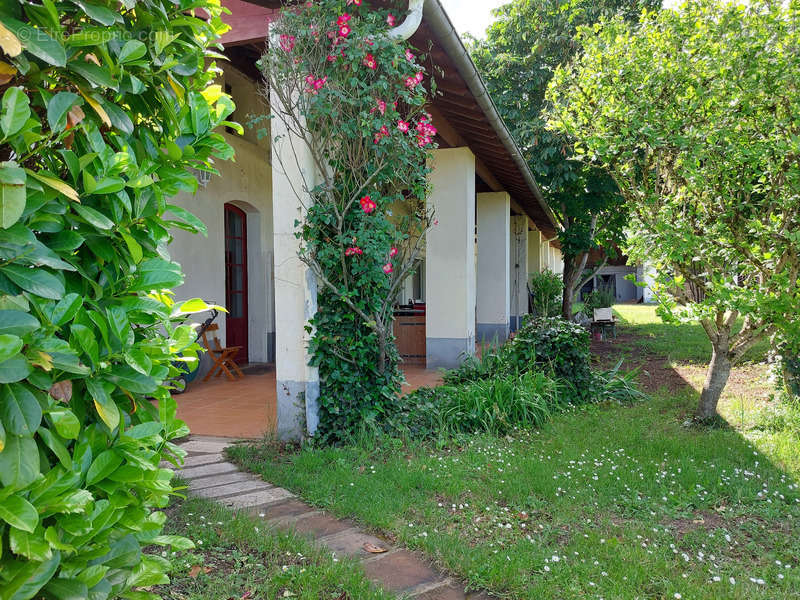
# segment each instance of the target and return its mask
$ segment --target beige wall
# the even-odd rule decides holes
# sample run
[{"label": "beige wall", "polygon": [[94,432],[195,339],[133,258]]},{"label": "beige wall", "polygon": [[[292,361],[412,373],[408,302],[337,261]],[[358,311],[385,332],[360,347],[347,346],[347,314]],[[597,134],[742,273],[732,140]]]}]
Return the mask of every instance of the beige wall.
[{"label": "beige wall", "polygon": [[[265,148],[269,140],[257,144],[235,134],[223,133],[236,152],[233,161],[218,161],[216,165],[221,175],[211,177],[207,185],[199,187],[196,194],[181,193],[170,201],[175,204],[187,209],[200,218],[208,228],[208,238],[177,229],[173,230],[173,241],[170,247],[171,256],[182,265],[186,282],[175,290],[177,299],[198,297],[224,305],[225,301],[224,238],[224,204],[233,203],[248,214],[248,308],[250,331],[248,348],[251,362],[267,362],[274,332],[273,260],[272,175]],[[246,78],[228,68],[225,74],[236,73],[238,82],[234,88],[234,99],[239,106],[251,106],[257,88],[251,83],[245,87]],[[220,325],[219,339],[225,344],[225,318],[222,314],[217,321]]]}]

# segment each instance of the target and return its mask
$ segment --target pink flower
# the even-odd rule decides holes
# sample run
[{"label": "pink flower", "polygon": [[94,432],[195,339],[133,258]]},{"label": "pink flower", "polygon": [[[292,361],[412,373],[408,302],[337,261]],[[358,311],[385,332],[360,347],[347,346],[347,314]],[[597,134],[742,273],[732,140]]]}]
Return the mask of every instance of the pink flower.
[{"label": "pink flower", "polygon": [[406,49],[405,54],[407,60],[413,63],[415,59],[415,55],[408,49]]},{"label": "pink flower", "polygon": [[378,99],[377,102],[377,106],[372,108],[370,111],[371,114],[375,112],[376,110],[379,111],[382,116],[386,114],[385,113],[387,106],[386,102],[382,100]]},{"label": "pink flower", "polygon": [[410,128],[410,124],[407,122],[399,119],[397,127],[401,132],[406,133],[408,132]]},{"label": "pink flower", "polygon": [[373,70],[377,70],[377,63],[373,55],[371,54],[367,54],[364,59],[363,62],[364,65]]},{"label": "pink flower", "polygon": [[284,51],[288,53],[292,51],[295,45],[296,37],[285,34],[282,34],[279,39],[280,39],[280,46]]},{"label": "pink flower", "polygon": [[363,255],[363,250],[357,246],[353,246],[346,249],[345,254],[346,256]]},{"label": "pink flower", "polygon": [[351,33],[351,29],[349,26],[345,25],[339,28],[339,35],[342,37],[346,37]]},{"label": "pink flower", "polygon": [[391,259],[392,258],[394,257],[398,254],[398,250],[396,247],[392,247],[389,255]]},{"label": "pink flower", "polygon": [[383,272],[388,275],[389,273],[390,275],[393,271],[393,266],[391,262],[387,263],[383,266]]},{"label": "pink flower", "polygon": [[406,87],[410,89],[414,88],[424,80],[424,75],[422,72],[418,72],[416,75],[412,76],[406,78],[405,83]]},{"label": "pink flower", "polygon": [[321,79],[316,80],[314,83],[314,88],[315,90],[319,90],[324,86],[327,81],[327,76],[326,76]]},{"label": "pink flower", "polygon": [[337,25],[340,27],[346,26],[352,17],[348,14],[346,13],[337,18]]},{"label": "pink flower", "polygon": [[396,19],[394,15],[390,13],[387,17],[387,23],[390,27],[394,27],[396,24]]},{"label": "pink flower", "polygon": [[370,196],[366,195],[360,200],[360,204],[362,209],[365,214],[369,214],[373,212],[377,207],[376,203],[372,200]]},{"label": "pink flower", "polygon": [[362,4],[362,0],[347,0],[347,5],[354,4],[357,6],[361,6]]},{"label": "pink flower", "polygon": [[328,55],[327,57],[327,61],[330,62],[335,62],[337,59],[337,57],[333,55]]},{"label": "pink flower", "polygon": [[434,137],[437,133],[437,129],[432,124],[428,122],[428,118],[422,117],[416,127],[418,147],[423,147],[432,143]]}]

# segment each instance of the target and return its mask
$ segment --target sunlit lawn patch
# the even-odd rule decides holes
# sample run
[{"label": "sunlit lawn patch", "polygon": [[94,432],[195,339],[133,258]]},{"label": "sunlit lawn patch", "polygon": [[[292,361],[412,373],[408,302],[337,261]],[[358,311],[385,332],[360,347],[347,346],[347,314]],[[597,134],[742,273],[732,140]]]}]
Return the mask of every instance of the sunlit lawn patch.
[{"label": "sunlit lawn patch", "polygon": [[794,598],[800,585],[800,504],[798,438],[793,432],[752,430],[754,412],[766,401],[744,402],[739,399],[763,390],[765,380],[750,375],[723,400],[723,413],[732,426],[727,429],[701,430],[682,426],[695,404],[695,372],[685,371],[684,385],[655,392],[652,401],[631,407],[591,406],[556,416],[539,430],[517,431],[508,437],[473,436],[440,451],[429,446],[382,442],[371,448],[308,449],[295,453],[270,445],[236,448],[232,454],[248,468],[338,514],[350,516],[428,554],[446,568],[475,584],[515,598],[714,598]]}]

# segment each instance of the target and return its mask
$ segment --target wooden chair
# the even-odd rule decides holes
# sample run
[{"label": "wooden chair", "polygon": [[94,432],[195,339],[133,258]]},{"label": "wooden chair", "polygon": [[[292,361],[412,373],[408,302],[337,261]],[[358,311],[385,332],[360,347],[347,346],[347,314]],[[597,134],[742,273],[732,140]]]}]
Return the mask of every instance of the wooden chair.
[{"label": "wooden chair", "polygon": [[601,308],[597,309],[594,309],[593,318],[591,325],[592,332],[600,331],[602,337],[605,339],[606,331],[610,330],[615,340],[616,338],[616,319],[611,308]]},{"label": "wooden chair", "polygon": [[[239,378],[245,377],[235,361],[235,359],[241,349],[241,346],[227,347],[222,347],[217,337],[213,337],[214,347],[210,344],[207,336],[207,332],[219,330],[219,325],[215,323],[208,326],[206,330],[202,332],[201,336],[209,355],[214,363],[212,367],[202,381],[206,382],[213,376],[219,377],[224,372],[230,381],[234,381]],[[231,368],[236,374],[232,373]]]}]

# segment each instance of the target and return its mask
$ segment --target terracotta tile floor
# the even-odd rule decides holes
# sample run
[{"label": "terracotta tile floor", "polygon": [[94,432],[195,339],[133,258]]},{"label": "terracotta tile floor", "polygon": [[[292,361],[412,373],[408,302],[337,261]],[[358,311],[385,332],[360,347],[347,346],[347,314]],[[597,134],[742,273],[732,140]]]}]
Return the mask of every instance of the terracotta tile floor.
[{"label": "terracotta tile floor", "polygon": [[[206,383],[199,381],[192,383],[184,394],[175,396],[178,404],[178,417],[187,423],[193,434],[237,438],[257,438],[274,429],[276,422],[276,384],[275,371],[264,374],[248,374],[240,381],[231,382],[223,378],[216,378]],[[420,387],[441,385],[441,376],[439,371],[409,366],[404,369],[407,381],[402,391],[408,392]]]}]

